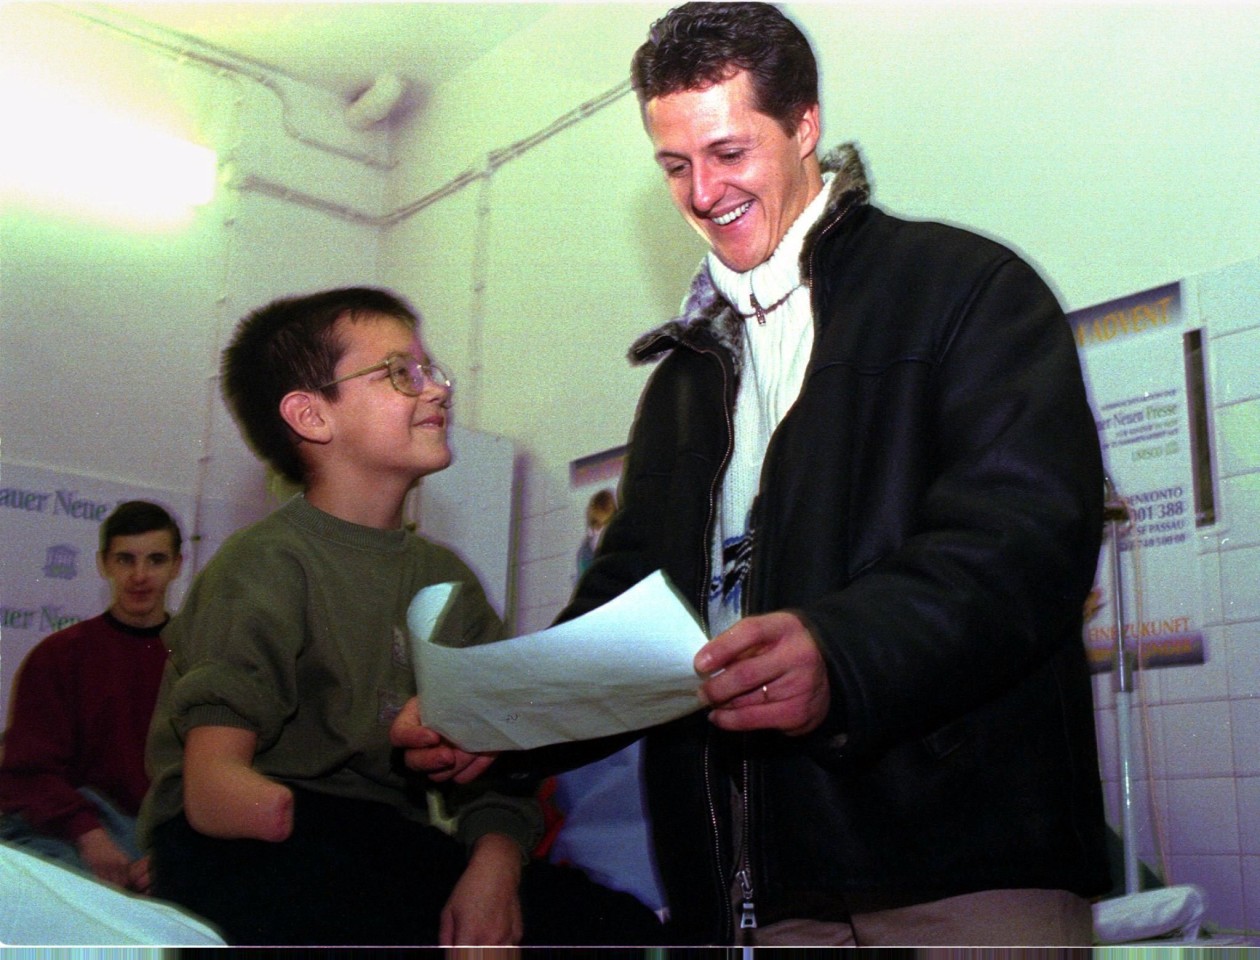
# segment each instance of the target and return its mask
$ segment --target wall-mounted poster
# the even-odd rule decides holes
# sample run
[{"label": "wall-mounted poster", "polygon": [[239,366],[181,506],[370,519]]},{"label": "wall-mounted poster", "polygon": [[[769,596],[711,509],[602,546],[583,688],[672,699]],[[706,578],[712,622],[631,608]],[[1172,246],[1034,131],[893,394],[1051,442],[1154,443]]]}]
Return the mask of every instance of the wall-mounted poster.
[{"label": "wall-mounted poster", "polygon": [[[1108,496],[1117,518],[1108,525],[1085,637],[1095,671],[1112,668],[1118,629],[1123,633],[1125,651],[1147,667],[1205,661],[1198,568],[1196,526],[1213,522],[1210,461],[1201,415],[1206,408],[1199,332],[1188,323],[1180,284],[1171,284],[1068,314],[1080,352],[1111,486]],[[1206,472],[1195,469],[1201,462],[1210,464]]]},{"label": "wall-mounted poster", "polygon": [[598,483],[610,483],[615,485],[620,476],[628,448],[623,445],[579,458],[570,462],[570,487],[575,488],[583,487]]}]

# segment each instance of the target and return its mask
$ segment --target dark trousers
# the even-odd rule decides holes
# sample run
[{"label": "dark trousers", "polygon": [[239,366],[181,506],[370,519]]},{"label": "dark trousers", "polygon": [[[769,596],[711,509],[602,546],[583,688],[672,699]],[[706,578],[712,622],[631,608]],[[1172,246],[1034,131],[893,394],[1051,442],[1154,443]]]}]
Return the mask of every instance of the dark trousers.
[{"label": "dark trousers", "polygon": [[[438,829],[410,822],[383,805],[295,790],[294,831],[283,843],[208,838],[192,829],[182,815],[158,827],[152,840],[153,895],[179,904],[218,927],[228,943],[243,945],[436,945],[440,912],[467,862],[462,845]],[[634,897],[596,885],[578,870],[533,862],[523,871],[521,893],[526,945],[652,945],[661,943],[662,931],[655,915]]]}]

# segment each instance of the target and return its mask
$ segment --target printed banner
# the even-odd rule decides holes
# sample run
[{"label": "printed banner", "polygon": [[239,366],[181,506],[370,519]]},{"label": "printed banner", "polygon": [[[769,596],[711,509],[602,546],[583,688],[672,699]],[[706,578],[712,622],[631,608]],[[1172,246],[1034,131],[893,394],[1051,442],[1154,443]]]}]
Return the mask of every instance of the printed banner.
[{"label": "printed banner", "polygon": [[[1113,668],[1118,625],[1123,630],[1124,648],[1146,667],[1205,662],[1195,529],[1196,522],[1184,335],[1187,331],[1180,285],[1171,284],[1075,312],[1068,316],[1077,340],[1109,478],[1114,489],[1108,500],[1116,506],[1116,519],[1108,524],[1086,628],[1087,646],[1095,672]],[[1117,584],[1114,567],[1118,555],[1120,576]]]},{"label": "printed banner", "polygon": [[[0,470],[0,518],[4,547],[0,554],[0,709],[7,724],[8,700],[15,672],[31,648],[47,634],[104,612],[110,601],[109,584],[99,575],[96,564],[100,524],[119,503],[133,499],[151,500],[167,508],[182,529],[187,555],[191,520],[190,498],[167,492],[67,473],[6,463]],[[187,564],[168,592],[168,607],[176,609],[190,575]]]}]

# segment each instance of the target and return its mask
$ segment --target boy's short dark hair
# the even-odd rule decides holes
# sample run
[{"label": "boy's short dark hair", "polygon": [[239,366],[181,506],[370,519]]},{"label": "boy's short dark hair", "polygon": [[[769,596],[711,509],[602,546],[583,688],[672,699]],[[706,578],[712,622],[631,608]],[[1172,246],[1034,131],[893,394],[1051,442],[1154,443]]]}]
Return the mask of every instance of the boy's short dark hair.
[{"label": "boy's short dark hair", "polygon": [[180,555],[182,540],[180,528],[168,511],[156,503],[140,500],[121,502],[103,521],[99,530],[100,553],[104,555],[108,552],[112,539],[119,536],[136,535],[161,530],[168,530],[171,535],[174,556]]},{"label": "boy's short dark hair", "polygon": [[[394,318],[414,329],[419,320],[418,313],[399,295],[384,289],[368,287],[337,288],[308,295],[280,298],[247,314],[238,324],[232,340],[222,354],[220,380],[224,398],[248,445],[263,460],[287,480],[300,486],[305,483],[306,467],[298,452],[298,439],[279,412],[281,398],[295,390],[316,390],[334,378],[334,371],[346,348],[335,332],[338,320],[378,316]],[[327,394],[335,400],[338,387],[326,387]]]},{"label": "boy's short dark hair", "polygon": [[631,78],[641,109],[653,98],[703,88],[726,81],[737,69],[749,72],[758,111],[775,119],[790,137],[804,112],[818,102],[818,74],[815,56],[807,39],[796,25],[772,4],[692,2],[676,7],[651,25],[647,41],[638,48],[632,59]]}]

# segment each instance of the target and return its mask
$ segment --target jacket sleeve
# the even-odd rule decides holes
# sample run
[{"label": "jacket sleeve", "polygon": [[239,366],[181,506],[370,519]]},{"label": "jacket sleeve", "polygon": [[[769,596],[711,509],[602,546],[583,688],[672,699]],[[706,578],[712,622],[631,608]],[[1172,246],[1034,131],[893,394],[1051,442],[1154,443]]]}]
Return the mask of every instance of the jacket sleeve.
[{"label": "jacket sleeve", "polygon": [[669,351],[654,370],[642,394],[630,434],[618,495],[618,510],[606,528],[594,560],[578,584],[573,599],[557,620],[564,621],[585,613],[615,597],[661,568],[703,619],[707,619],[706,585],[709,559],[708,542],[712,508],[720,473],[730,448],[730,412],[736,382],[729,358],[709,344],[702,343]]},{"label": "jacket sleeve", "polygon": [[0,768],[0,807],[7,813],[19,814],[34,830],[70,841],[101,825],[92,803],[79,792],[74,782],[76,698],[73,666],[57,656],[57,649],[46,641],[31,650],[15,680],[11,720],[5,735],[3,764]]},{"label": "jacket sleeve", "polygon": [[902,505],[886,514],[904,525],[842,586],[801,607],[828,660],[836,708],[826,727],[849,755],[876,749],[936,730],[1004,696],[1057,657],[1080,656],[1082,603],[1092,585],[1102,532],[1102,469],[1098,440],[1070,330],[1053,295],[1031,268],[1009,253],[993,261],[934,324],[932,348],[914,389],[892,390],[883,431],[911,433],[905,462],[878,496]]}]

